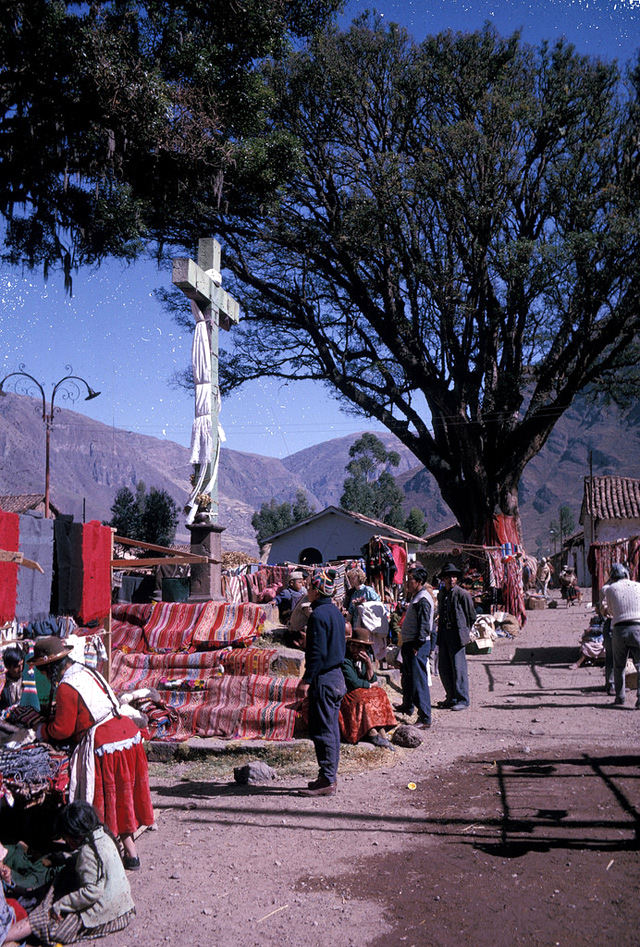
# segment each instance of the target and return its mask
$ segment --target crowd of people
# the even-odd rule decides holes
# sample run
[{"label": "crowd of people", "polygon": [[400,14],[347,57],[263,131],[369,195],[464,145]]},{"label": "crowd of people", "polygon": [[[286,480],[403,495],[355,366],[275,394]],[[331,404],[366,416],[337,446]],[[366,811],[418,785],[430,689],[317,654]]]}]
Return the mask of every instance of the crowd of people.
[{"label": "crowd of people", "polygon": [[[342,595],[334,568],[316,568],[308,578],[301,572],[292,572],[288,587],[279,591],[276,601],[297,646],[305,649],[304,713],[317,760],[318,774],[300,793],[306,796],[331,796],[336,793],[341,742],[356,743],[362,740],[393,750],[388,734],[402,718],[420,730],[432,728],[431,676],[436,667],[446,694],[438,708],[464,712],[470,704],[466,649],[477,614],[472,596],[460,583],[462,569],[448,562],[430,584],[426,570],[416,565],[407,572],[405,601],[383,610],[392,621],[384,627],[386,640],[398,639],[402,701],[393,708],[377,676],[385,660],[375,653],[375,630],[382,602],[359,566],[346,572],[346,592]],[[140,729],[121,709],[117,696],[100,673],[73,660],[64,639],[48,635],[37,640],[26,664],[44,673],[56,698],[49,718],[38,726],[38,741],[72,747],[67,804],[56,815],[54,838],[66,850],[52,879],[39,889],[30,890],[27,902],[0,896],[0,943],[13,947],[28,938],[44,945],[70,944],[124,929],[136,913],[126,872],[141,867],[134,836],[140,827],[154,824],[147,765]],[[614,706],[625,705],[625,665],[630,655],[639,673],[635,708],[640,709],[640,583],[630,579],[628,568],[616,562],[600,595],[600,614],[606,620],[607,684],[615,692]],[[0,703],[5,709],[21,699],[26,656],[17,648],[6,648],[3,657],[6,673]],[[3,863],[7,851],[0,844],[0,876],[6,883],[12,873]],[[548,576],[544,569],[536,577],[544,595]],[[578,587],[568,571],[566,588]]]},{"label": "crowd of people", "polygon": [[[314,570],[306,595],[311,607],[304,635],[306,703],[304,712],[318,763],[318,775],[302,792],[305,796],[330,796],[336,793],[341,740],[352,743],[365,739],[378,746],[393,748],[385,733],[398,723],[384,688],[377,687],[376,660],[371,632],[363,622],[364,609],[368,603],[381,602],[378,593],[365,583],[365,573],[357,567],[346,572],[348,589],[340,604],[336,604],[336,571],[330,568]],[[417,712],[416,729],[430,729],[432,725],[430,686],[432,655],[437,650],[438,669],[446,693],[440,708],[464,711],[470,704],[466,651],[477,612],[471,594],[458,584],[462,571],[450,562],[439,572],[437,593],[422,566],[410,569],[407,576],[407,597],[400,627],[401,642],[400,651],[402,702],[395,707],[395,712],[409,720]]]}]

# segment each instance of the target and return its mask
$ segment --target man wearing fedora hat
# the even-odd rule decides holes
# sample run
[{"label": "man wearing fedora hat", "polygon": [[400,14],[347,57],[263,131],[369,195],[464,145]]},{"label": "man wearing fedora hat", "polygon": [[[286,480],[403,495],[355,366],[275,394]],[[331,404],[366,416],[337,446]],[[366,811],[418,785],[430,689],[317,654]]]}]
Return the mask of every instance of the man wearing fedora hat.
[{"label": "man wearing fedora hat", "polygon": [[469,694],[468,675],[465,646],[470,640],[470,631],[477,615],[471,594],[457,584],[462,571],[454,563],[447,563],[438,576],[443,580],[444,586],[438,593],[438,667],[441,680],[445,690],[445,699],[438,706],[458,711],[467,709],[469,705]]}]

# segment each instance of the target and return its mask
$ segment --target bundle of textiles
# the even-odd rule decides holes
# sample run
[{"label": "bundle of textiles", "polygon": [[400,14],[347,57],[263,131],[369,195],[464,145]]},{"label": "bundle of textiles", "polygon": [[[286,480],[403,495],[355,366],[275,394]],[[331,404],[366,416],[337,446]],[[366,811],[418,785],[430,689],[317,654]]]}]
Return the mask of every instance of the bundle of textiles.
[{"label": "bundle of textiles", "polygon": [[17,782],[31,784],[35,783],[41,784],[54,777],[57,769],[52,760],[48,748],[41,744],[35,744],[18,750],[12,750],[5,748],[0,748],[0,772],[5,781]]}]

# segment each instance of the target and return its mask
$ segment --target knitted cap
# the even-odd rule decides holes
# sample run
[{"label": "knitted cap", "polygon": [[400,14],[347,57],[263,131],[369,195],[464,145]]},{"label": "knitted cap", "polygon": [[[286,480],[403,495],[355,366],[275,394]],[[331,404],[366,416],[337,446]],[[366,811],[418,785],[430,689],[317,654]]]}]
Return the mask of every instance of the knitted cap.
[{"label": "knitted cap", "polygon": [[330,597],[334,594],[336,587],[336,582],[337,572],[332,569],[316,569],[313,574],[310,582],[311,588],[317,589],[321,594]]}]

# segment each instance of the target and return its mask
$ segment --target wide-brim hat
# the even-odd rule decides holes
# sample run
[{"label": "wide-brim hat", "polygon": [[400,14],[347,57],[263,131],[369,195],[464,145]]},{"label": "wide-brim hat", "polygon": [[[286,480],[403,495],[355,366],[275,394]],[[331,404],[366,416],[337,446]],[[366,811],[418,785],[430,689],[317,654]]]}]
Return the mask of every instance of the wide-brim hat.
[{"label": "wide-brim hat", "polygon": [[457,566],[453,563],[449,562],[443,567],[439,573],[440,578],[453,575],[458,576],[462,575],[462,569]]},{"label": "wide-brim hat", "polygon": [[32,655],[28,659],[28,663],[38,667],[50,664],[61,660],[66,657],[72,652],[73,648],[64,644],[63,640],[56,636],[43,636],[35,641]]},{"label": "wide-brim hat", "polygon": [[371,645],[372,641],[368,629],[361,627],[354,627],[351,636],[347,635],[346,640],[347,644],[351,642],[364,645]]}]

